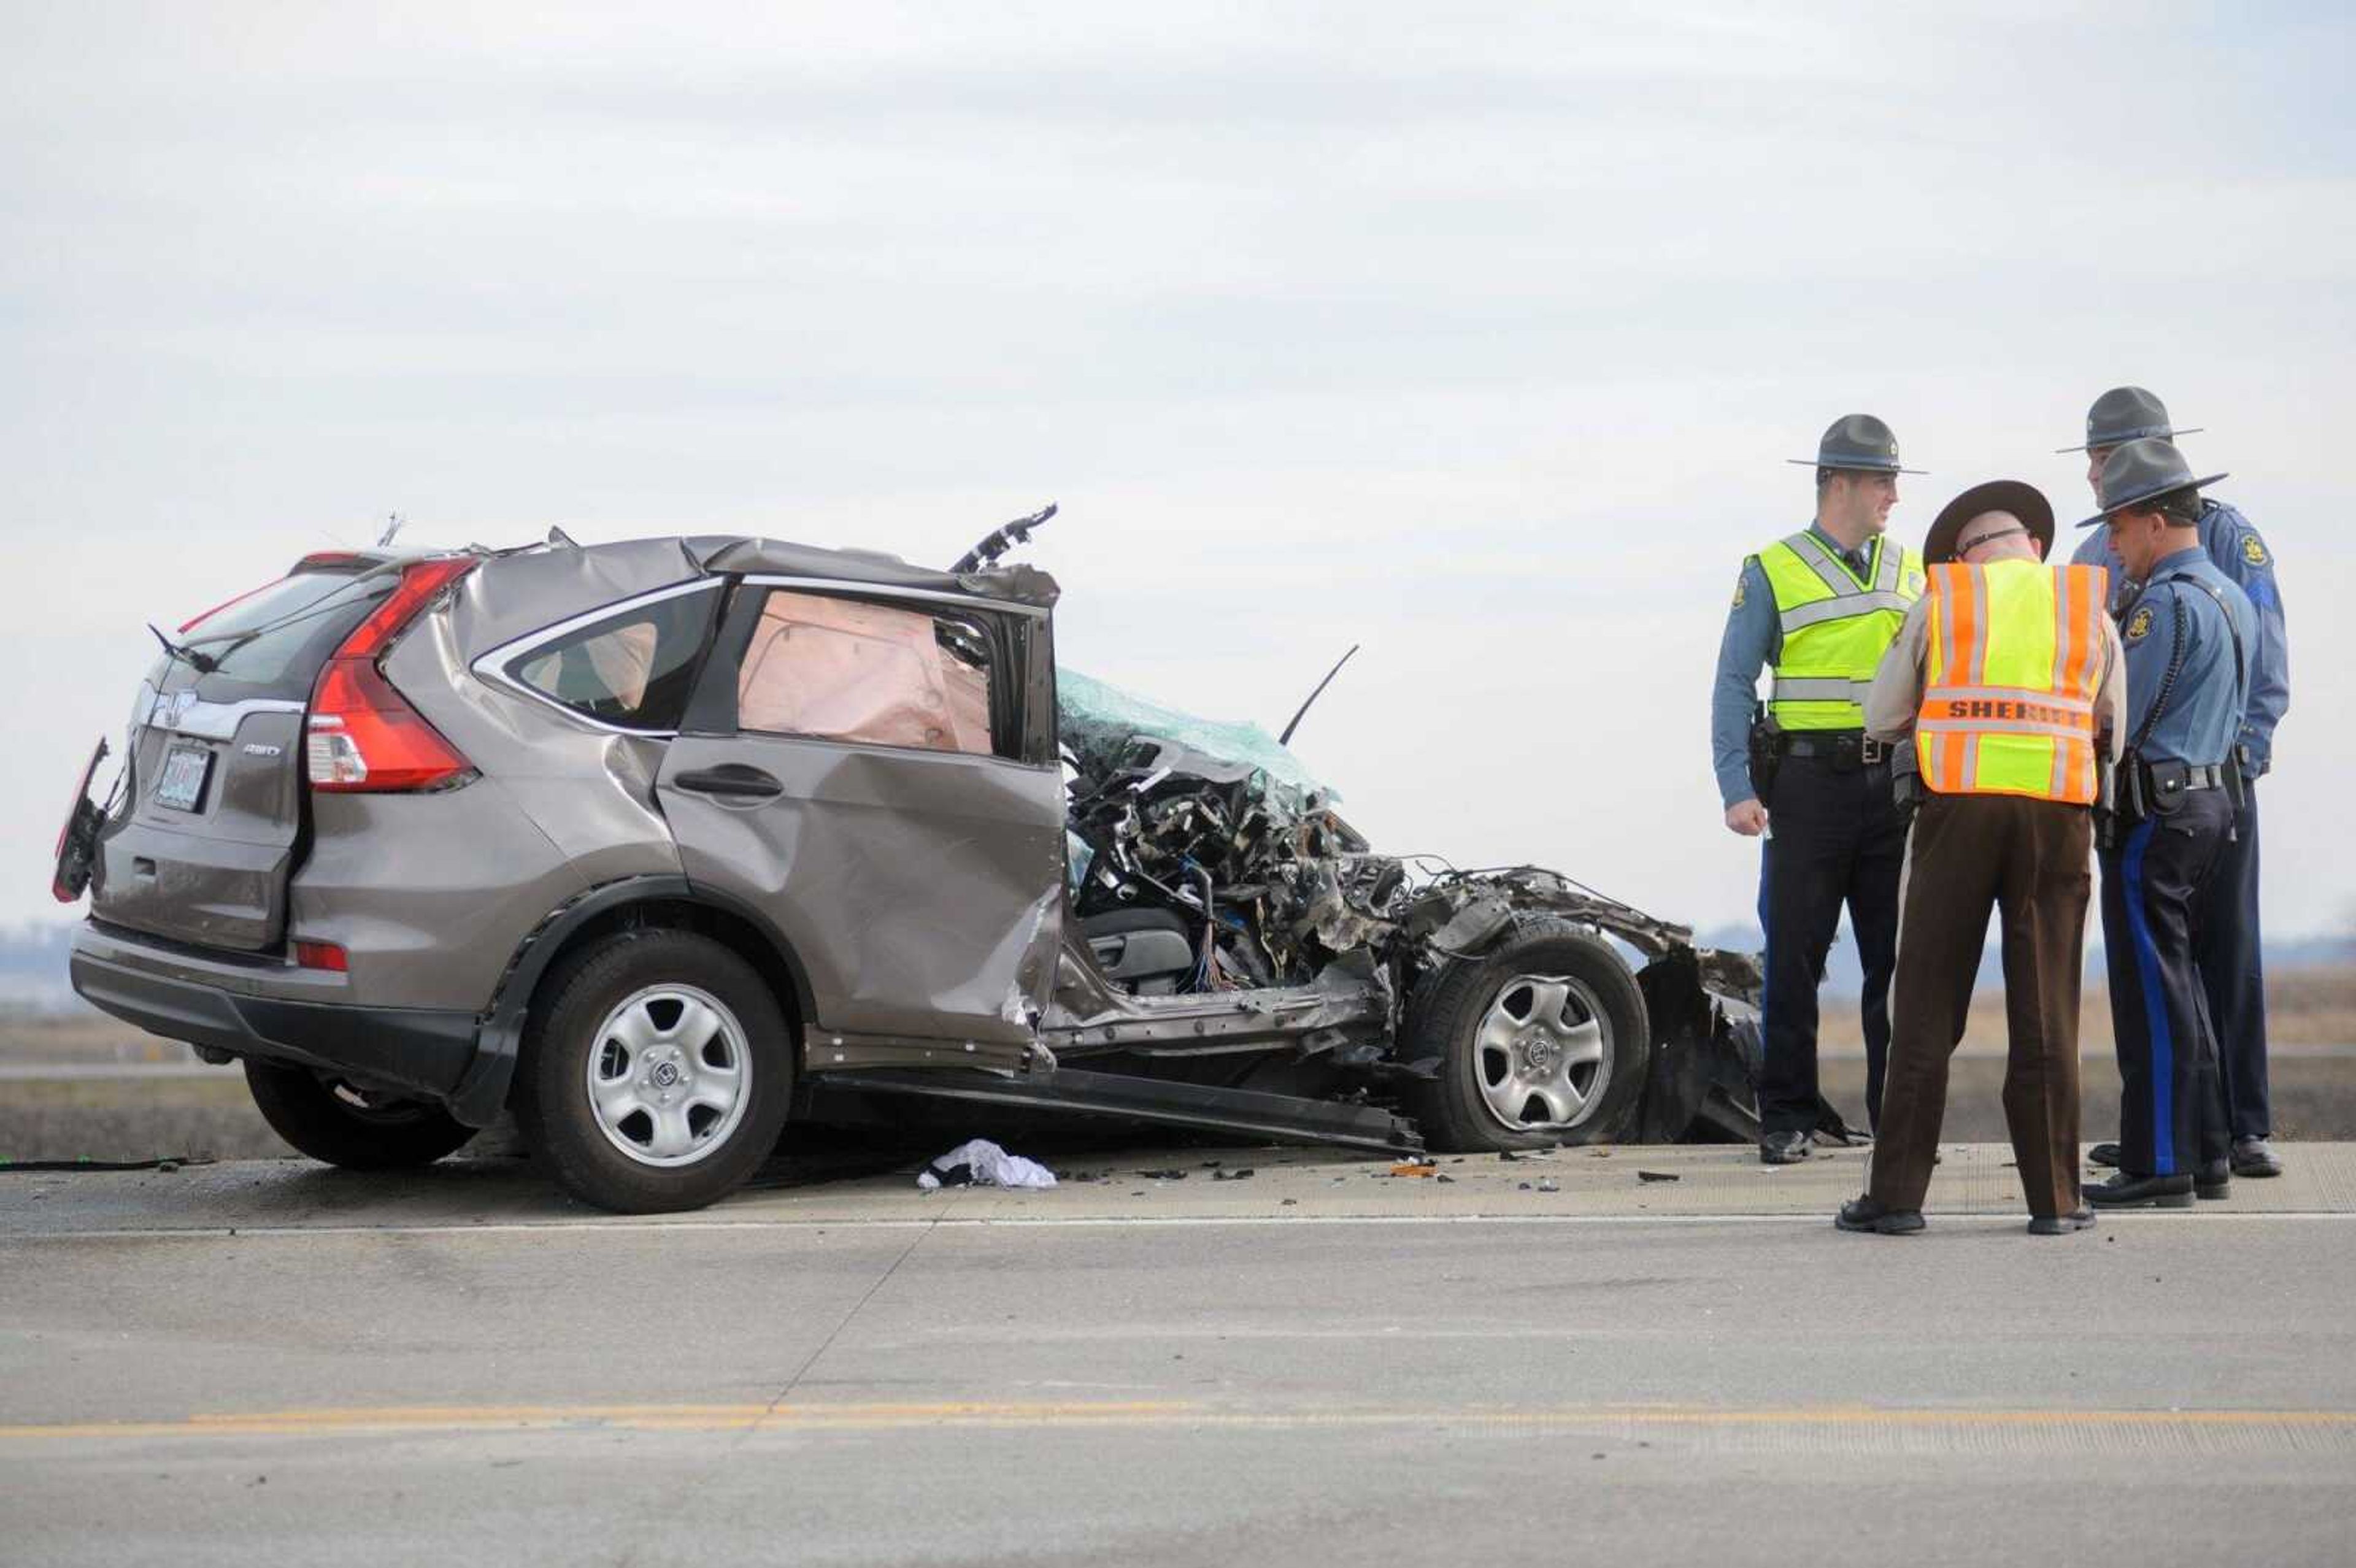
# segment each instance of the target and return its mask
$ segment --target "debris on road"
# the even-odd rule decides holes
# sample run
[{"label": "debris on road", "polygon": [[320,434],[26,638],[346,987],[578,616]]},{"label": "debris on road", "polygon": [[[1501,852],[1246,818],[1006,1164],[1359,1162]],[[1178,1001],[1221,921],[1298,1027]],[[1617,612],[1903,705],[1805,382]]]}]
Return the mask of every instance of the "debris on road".
[{"label": "debris on road", "polygon": [[928,1192],[946,1187],[970,1185],[1021,1189],[1052,1189],[1058,1183],[1053,1171],[1033,1160],[1010,1154],[990,1140],[973,1139],[937,1158],[916,1177],[918,1188]]},{"label": "debris on road", "polygon": [[1420,1163],[1409,1162],[1393,1165],[1388,1173],[1393,1178],[1430,1178],[1439,1174],[1436,1163]]},{"label": "debris on road", "polygon": [[1647,1183],[1657,1182],[1671,1182],[1680,1180],[1681,1177],[1676,1173],[1650,1170],[1639,1168],[1636,1173],[1640,1181]]}]

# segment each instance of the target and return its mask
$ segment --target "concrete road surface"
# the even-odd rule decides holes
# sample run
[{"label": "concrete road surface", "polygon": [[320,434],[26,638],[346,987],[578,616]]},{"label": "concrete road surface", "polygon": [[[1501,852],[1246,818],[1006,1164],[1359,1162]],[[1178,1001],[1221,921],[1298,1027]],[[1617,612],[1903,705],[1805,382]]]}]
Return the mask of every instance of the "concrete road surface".
[{"label": "concrete road surface", "polygon": [[1433,1177],[1299,1151],[1187,1150],[1095,1157],[1057,1192],[914,1194],[904,1172],[812,1183],[795,1171],[705,1214],[626,1221],[570,1207],[514,1161],[459,1162],[402,1179],[357,1179],[288,1161],[122,1174],[0,1176],[0,1563],[2346,1563],[2356,1509],[2356,1147],[2297,1146],[2291,1176],[2190,1213],[2119,1217],[2069,1239],[2026,1237],[2001,1149],[1952,1147],[1922,1238],[1851,1238],[1829,1228],[1830,1202],[1858,1183],[1857,1155],[1770,1173],[1736,1150],[1652,1150],[1440,1165]]}]

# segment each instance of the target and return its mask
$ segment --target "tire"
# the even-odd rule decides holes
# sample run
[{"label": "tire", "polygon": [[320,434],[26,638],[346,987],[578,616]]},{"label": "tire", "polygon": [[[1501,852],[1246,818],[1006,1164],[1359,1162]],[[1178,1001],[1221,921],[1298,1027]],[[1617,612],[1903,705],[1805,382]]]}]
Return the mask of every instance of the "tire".
[{"label": "tire", "polygon": [[514,1108],[523,1142],[566,1191],[597,1207],[631,1214],[703,1208],[745,1183],[776,1144],[791,1103],[792,1050],[785,1017],[767,984],[742,957],[709,938],[690,932],[657,929],[622,933],[593,945],[562,965],[532,1008],[519,1066]]},{"label": "tire", "polygon": [[244,1066],[250,1093],[266,1122],[284,1140],[306,1157],[343,1168],[359,1170],[408,1168],[430,1164],[465,1145],[477,1131],[456,1121],[442,1106],[423,1101],[367,1094],[308,1069],[248,1059]]},{"label": "tire", "polygon": [[[1642,1097],[1652,1053],[1648,1016],[1634,977],[1614,949],[1586,929],[1558,919],[1526,920],[1512,937],[1483,957],[1452,962],[1428,983],[1409,1021],[1408,1060],[1440,1058],[1440,1075],[1418,1097],[1416,1110],[1430,1147],[1455,1152],[1500,1151],[1609,1141],[1626,1126]],[[1523,1115],[1512,1117],[1501,1107],[1519,1100]]]}]

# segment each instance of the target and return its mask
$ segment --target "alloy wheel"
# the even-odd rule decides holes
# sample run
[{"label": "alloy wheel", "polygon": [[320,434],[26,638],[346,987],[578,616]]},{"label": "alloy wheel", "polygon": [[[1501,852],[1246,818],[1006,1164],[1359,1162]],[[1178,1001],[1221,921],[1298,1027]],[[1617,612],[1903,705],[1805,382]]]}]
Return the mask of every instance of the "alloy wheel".
[{"label": "alloy wheel", "polygon": [[598,1130],[616,1148],[638,1164],[665,1168],[692,1165],[727,1143],[751,1102],[752,1064],[743,1027],[731,1010],[710,993],[686,985],[668,984],[644,988],[626,997],[607,1013],[588,1055],[586,1088]]},{"label": "alloy wheel", "polygon": [[1475,1035],[1473,1065],[1481,1098],[1491,1116],[1514,1131],[1553,1131],[1576,1127],[1595,1113],[1611,1081],[1612,1054],[1606,1015],[1599,999],[1585,985],[1571,976],[1525,975],[1507,980],[1497,989]]}]

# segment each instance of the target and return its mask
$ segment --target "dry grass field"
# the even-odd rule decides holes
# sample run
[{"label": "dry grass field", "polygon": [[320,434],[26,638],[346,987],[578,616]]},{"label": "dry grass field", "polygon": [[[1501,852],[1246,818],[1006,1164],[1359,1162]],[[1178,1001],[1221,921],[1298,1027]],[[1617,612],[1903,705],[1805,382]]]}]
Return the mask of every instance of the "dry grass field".
[{"label": "dry grass field", "polygon": [[[2356,967],[2285,969],[2267,977],[2270,1051],[2278,1056],[2318,1048],[2356,1050]],[[1962,1051],[2002,1054],[2007,1040],[2002,993],[1986,989],[1975,997]],[[1860,1022],[1854,997],[1825,998],[1820,1040],[1828,1051],[1862,1051]],[[2081,1025],[2082,1053],[2109,1055],[2113,1043],[2108,996],[2104,987],[2089,984],[2083,993]]]}]

